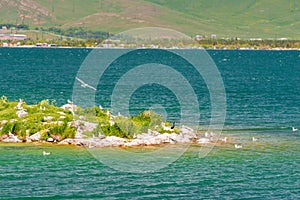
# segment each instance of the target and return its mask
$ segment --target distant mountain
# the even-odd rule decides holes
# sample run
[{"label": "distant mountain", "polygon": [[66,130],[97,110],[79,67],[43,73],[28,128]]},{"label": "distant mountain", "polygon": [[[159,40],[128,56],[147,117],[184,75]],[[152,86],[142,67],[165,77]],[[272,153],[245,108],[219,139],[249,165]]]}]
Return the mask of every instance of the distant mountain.
[{"label": "distant mountain", "polygon": [[83,0],[0,0],[0,23],[27,24],[32,28],[39,27],[53,27],[55,26],[63,28],[74,27],[82,27],[93,30],[116,32],[138,27],[155,26],[170,28],[183,32],[189,35],[207,35],[216,34],[218,38],[222,37],[229,38],[277,38],[284,37],[294,39],[300,39],[300,0],[187,0]]}]

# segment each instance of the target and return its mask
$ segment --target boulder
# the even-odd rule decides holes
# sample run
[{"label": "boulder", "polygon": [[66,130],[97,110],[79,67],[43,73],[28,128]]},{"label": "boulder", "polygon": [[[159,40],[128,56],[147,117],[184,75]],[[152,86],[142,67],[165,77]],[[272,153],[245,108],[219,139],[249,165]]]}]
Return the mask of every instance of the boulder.
[{"label": "boulder", "polygon": [[137,139],[142,139],[142,140],[151,138],[152,137],[153,137],[151,133],[149,135],[149,132],[147,133],[136,134],[135,137]]},{"label": "boulder", "polygon": [[109,136],[104,139],[102,140],[106,140],[109,144],[110,142],[110,146],[123,146],[126,140],[124,138],[120,138],[115,136]]},{"label": "boulder", "polygon": [[29,135],[29,139],[32,141],[39,141],[41,136],[41,134],[42,133],[38,132],[34,134],[30,136]]},{"label": "boulder", "polygon": [[160,138],[155,137],[151,137],[147,139],[145,139],[143,140],[143,144],[146,145],[158,145],[162,143],[162,140],[158,139]]},{"label": "boulder", "polygon": [[95,146],[98,147],[108,147],[112,146],[110,142],[105,139],[101,140],[97,142],[95,142]]},{"label": "boulder", "polygon": [[151,131],[152,135],[155,136],[160,135],[160,133],[156,131]]},{"label": "boulder", "polygon": [[169,138],[170,138],[171,143],[186,143],[185,139],[184,141],[183,138],[180,134],[172,133]]},{"label": "boulder", "polygon": [[76,139],[68,138],[64,140],[58,143],[58,144],[67,145],[74,145],[81,146],[85,144],[86,142],[80,139]]},{"label": "boulder", "polygon": [[210,139],[206,138],[200,138],[196,141],[200,144],[205,144],[210,143]]},{"label": "boulder", "polygon": [[4,135],[0,136],[0,141],[2,141],[6,139],[7,137],[8,139],[8,134],[2,134]]},{"label": "boulder", "polygon": [[161,143],[170,143],[171,142],[170,135],[171,134],[165,133],[163,134],[159,134],[161,135],[156,136],[157,139],[161,141]]},{"label": "boulder", "polygon": [[178,143],[187,143],[191,142],[191,139],[187,137],[181,133],[179,134],[176,135],[178,136],[173,136],[172,139],[173,139]]},{"label": "boulder", "polygon": [[194,130],[191,128],[183,125],[181,129],[181,134],[186,138],[190,140],[198,138],[197,137],[197,136]]},{"label": "boulder", "polygon": [[133,139],[135,140],[131,140],[131,141],[124,144],[124,146],[137,146],[144,145],[144,141],[140,139]]},{"label": "boulder", "polygon": [[60,140],[61,142],[61,136],[52,134],[51,133],[50,137],[59,142]]},{"label": "boulder", "polygon": [[22,142],[22,140],[21,140],[16,136],[10,133],[9,133],[7,138],[1,141],[9,143],[15,143]]},{"label": "boulder", "polygon": [[84,121],[78,120],[74,122],[75,127],[77,127],[75,138],[78,139],[80,139],[84,137],[83,133],[86,132],[90,132],[94,130],[97,126],[97,123],[86,122]]}]

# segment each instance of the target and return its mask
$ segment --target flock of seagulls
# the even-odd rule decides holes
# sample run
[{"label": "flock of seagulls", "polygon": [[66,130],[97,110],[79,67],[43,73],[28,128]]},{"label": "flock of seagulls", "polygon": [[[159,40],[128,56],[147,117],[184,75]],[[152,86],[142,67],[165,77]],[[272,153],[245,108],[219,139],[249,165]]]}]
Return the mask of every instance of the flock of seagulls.
[{"label": "flock of seagulls", "polygon": [[[235,149],[239,149],[243,148],[243,146],[239,144],[236,144],[234,145]],[[255,142],[259,140],[259,138],[253,137],[252,136],[252,141]]]},{"label": "flock of seagulls", "polygon": [[[236,144],[234,145],[236,149],[241,149],[242,147],[242,145]],[[292,127],[292,131],[295,132],[299,130],[298,128]],[[252,137],[252,141],[254,142],[258,141],[258,138]]]},{"label": "flock of seagulls", "polygon": [[[198,141],[198,143],[206,143],[210,141],[210,139],[213,135],[213,133],[210,133],[210,134],[206,132],[205,134],[205,138],[200,138]],[[244,147],[240,144],[234,144],[234,148],[237,149],[241,149]],[[49,152],[43,151],[43,155],[46,156],[51,155],[51,153]],[[226,143],[227,141],[227,137],[223,137],[225,138],[223,138],[219,140]],[[252,141],[254,142],[258,141],[258,138],[254,137],[252,137]],[[294,132],[299,130],[298,129],[294,127],[292,127],[292,131]],[[173,122],[173,127],[172,125],[171,129],[174,129],[175,125],[175,122]],[[92,148],[95,147],[90,144],[89,145],[89,148]]]},{"label": "flock of seagulls", "polygon": [[[213,132],[207,133],[209,132],[205,132],[204,137],[197,140],[197,141],[199,144],[203,144],[211,142],[213,137],[214,137],[215,134]],[[218,141],[222,142],[223,143],[227,143],[228,139],[229,138],[226,137],[218,139]],[[236,149],[240,149],[244,147],[240,144],[234,144],[234,148]],[[260,138],[252,137],[252,140],[253,142],[257,142],[259,139]]]},{"label": "flock of seagulls", "polygon": [[[234,144],[235,149],[240,149],[244,147],[240,144]],[[210,133],[210,134],[206,132],[205,135],[206,138],[212,137],[212,133]],[[259,138],[253,137],[252,136],[252,141],[255,142],[259,140]],[[226,143],[227,141],[227,137],[224,138],[219,140]],[[298,128],[292,127],[292,131],[295,132],[299,130]]]}]

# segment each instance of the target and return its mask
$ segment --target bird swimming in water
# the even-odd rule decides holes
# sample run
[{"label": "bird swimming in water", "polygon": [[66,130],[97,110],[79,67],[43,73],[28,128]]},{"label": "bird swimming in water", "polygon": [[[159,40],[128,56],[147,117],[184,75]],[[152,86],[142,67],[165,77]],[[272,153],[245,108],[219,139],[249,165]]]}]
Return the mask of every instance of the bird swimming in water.
[{"label": "bird swimming in water", "polygon": [[292,131],[294,132],[299,130],[298,129],[294,127],[292,127]]},{"label": "bird swimming in water", "polygon": [[43,151],[43,155],[46,156],[52,154],[49,152]]},{"label": "bird swimming in water", "polygon": [[241,149],[242,147],[242,145],[235,144],[235,148],[237,149]]}]

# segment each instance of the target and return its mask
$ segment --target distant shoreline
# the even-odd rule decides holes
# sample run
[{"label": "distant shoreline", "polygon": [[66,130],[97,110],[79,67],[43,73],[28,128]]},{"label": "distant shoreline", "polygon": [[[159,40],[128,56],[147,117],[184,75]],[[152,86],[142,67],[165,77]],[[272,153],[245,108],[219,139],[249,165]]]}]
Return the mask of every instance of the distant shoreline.
[{"label": "distant shoreline", "polygon": [[15,46],[1,47],[0,45],[0,49],[6,49],[6,48],[10,49],[17,48],[15,49],[22,48],[26,48],[31,49],[29,48],[38,49],[161,49],[172,50],[176,49],[180,50],[191,49],[214,50],[232,50],[251,51],[259,50],[274,51],[300,51],[300,48],[215,48],[189,47],[182,47],[170,48],[166,47],[156,48],[145,48],[141,47],[131,48],[113,47],[109,48],[103,47],[81,47],[67,46],[51,47],[47,47],[27,46]]}]

